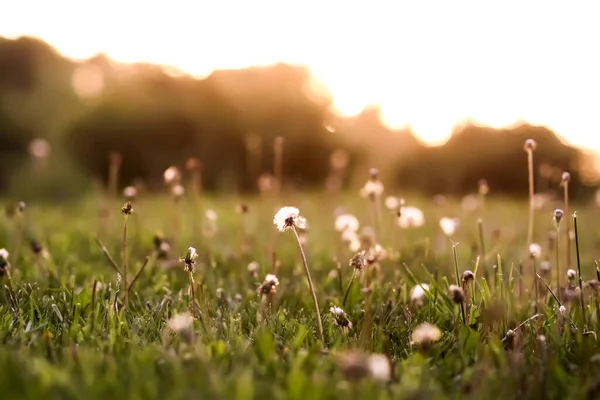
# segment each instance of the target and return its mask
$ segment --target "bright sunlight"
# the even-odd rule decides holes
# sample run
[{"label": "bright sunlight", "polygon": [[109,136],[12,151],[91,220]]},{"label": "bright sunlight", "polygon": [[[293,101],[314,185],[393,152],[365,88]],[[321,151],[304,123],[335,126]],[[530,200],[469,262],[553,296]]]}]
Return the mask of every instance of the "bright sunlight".
[{"label": "bright sunlight", "polygon": [[379,104],[383,121],[391,127],[410,126],[424,142],[441,145],[447,139],[454,125],[468,119],[494,127],[501,127],[521,121],[548,126],[573,145],[600,151],[600,122],[595,113],[600,100],[600,58],[596,53],[600,27],[597,23],[600,5],[592,1],[559,2],[555,1],[502,1],[493,6],[475,1],[434,2],[372,1],[285,2],[271,0],[243,1],[191,1],[151,2],[136,0],[93,3],[71,0],[46,1],[22,0],[3,7],[0,13],[0,35],[12,37],[23,35],[37,36],[50,43],[66,56],[81,59],[103,52],[116,61],[127,62],[142,61],[170,65],[202,78],[215,69],[229,69],[283,62],[306,65],[331,94],[336,110],[343,115],[357,114],[368,104]]}]

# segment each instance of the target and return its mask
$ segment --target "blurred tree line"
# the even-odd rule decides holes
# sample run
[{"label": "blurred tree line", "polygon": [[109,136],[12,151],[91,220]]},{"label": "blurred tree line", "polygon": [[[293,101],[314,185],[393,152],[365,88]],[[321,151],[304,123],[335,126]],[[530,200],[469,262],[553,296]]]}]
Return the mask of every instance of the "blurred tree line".
[{"label": "blurred tree line", "polygon": [[[535,154],[536,168],[546,173],[538,185],[556,186],[556,174],[568,169],[572,175],[571,187],[575,193],[583,194],[590,189],[582,184],[579,168],[586,163],[585,155],[565,145],[547,128],[524,125],[498,130],[468,124],[458,128],[446,146],[432,148],[423,145],[407,130],[390,130],[380,122],[377,108],[368,107],[360,115],[350,118],[339,118],[332,114],[330,97],[312,86],[308,69],[284,64],[216,72],[203,79],[194,79],[171,69],[145,64],[123,65],[115,63],[101,55],[80,63],[66,59],[44,42],[30,38],[10,40],[0,38],[0,191],[57,198],[68,198],[84,192],[91,178],[107,181],[110,154],[118,152],[122,159],[120,185],[125,186],[140,178],[151,188],[160,188],[164,169],[172,165],[183,168],[188,158],[193,157],[201,161],[203,187],[208,190],[227,189],[242,191],[256,191],[259,175],[274,170],[274,139],[282,136],[284,145],[283,169],[286,184],[302,187],[322,187],[331,171],[332,153],[343,149],[349,160],[343,185],[360,185],[367,177],[368,167],[378,167],[387,183],[403,189],[415,189],[427,194],[463,194],[475,190],[480,179],[485,178],[494,192],[527,195],[527,167],[523,144],[527,138],[533,138],[540,144]],[[47,140],[53,150],[43,166],[33,161],[29,145],[35,137]]]}]

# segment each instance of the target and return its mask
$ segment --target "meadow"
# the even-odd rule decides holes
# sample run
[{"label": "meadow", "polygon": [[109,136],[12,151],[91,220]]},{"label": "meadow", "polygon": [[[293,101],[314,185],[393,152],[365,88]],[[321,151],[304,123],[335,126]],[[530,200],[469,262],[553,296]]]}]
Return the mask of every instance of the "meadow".
[{"label": "meadow", "polygon": [[[0,268],[2,272],[0,295],[0,392],[3,398],[98,399],[115,398],[160,399],[222,398],[227,399],[288,399],[369,398],[378,399],[497,398],[598,398],[600,394],[600,355],[596,334],[600,323],[599,288],[596,265],[600,211],[593,203],[574,203],[566,207],[561,197],[536,196],[530,233],[528,202],[494,195],[494,188],[479,187],[468,198],[425,198],[415,194],[383,190],[370,180],[363,197],[359,192],[328,193],[276,192],[254,196],[204,195],[186,185],[187,193],[152,195],[130,189],[123,194],[92,196],[81,201],[59,204],[2,202],[5,211],[0,218]],[[301,217],[289,213],[279,220],[283,233],[274,223],[275,214],[284,206],[296,207]],[[318,304],[316,312],[300,249],[304,252]],[[555,209],[565,209],[561,220],[557,222]]]}]

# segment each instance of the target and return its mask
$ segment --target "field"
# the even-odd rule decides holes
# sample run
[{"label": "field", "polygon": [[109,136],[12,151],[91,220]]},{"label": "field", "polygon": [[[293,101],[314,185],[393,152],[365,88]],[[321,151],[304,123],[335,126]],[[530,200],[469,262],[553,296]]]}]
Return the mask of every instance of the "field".
[{"label": "field", "polygon": [[[64,205],[27,203],[24,208],[4,200],[7,213],[0,218],[0,247],[8,251],[0,295],[0,391],[2,398],[101,399],[112,398],[165,399],[221,398],[225,399],[432,398],[598,398],[600,394],[600,355],[595,333],[600,326],[595,263],[600,213],[592,204],[572,204],[560,223],[557,240],[554,210],[565,206],[554,200],[535,209],[533,240],[542,250],[528,246],[528,202],[483,195],[462,199],[433,200],[403,193],[406,205],[421,208],[425,219],[423,226],[400,228],[396,209],[387,209],[382,197],[379,202],[352,192],[333,197],[309,192],[246,198],[186,195],[177,202],[169,196],[140,196],[132,201],[132,215],[122,214],[125,198],[96,198]],[[294,226],[280,233],[272,220],[282,206],[295,206],[307,221],[307,229],[297,229],[318,300],[323,329],[323,341]],[[374,228],[361,236],[360,249],[350,249],[335,226],[341,208],[357,217],[361,226]],[[567,244],[567,223],[573,227],[572,211],[577,211],[578,234]],[[438,223],[444,217],[458,218],[459,223],[446,221],[446,236]],[[275,274],[279,283],[267,280],[267,274]],[[196,250],[197,258],[187,252],[190,246]],[[480,258],[482,237],[486,255]],[[556,288],[558,260],[560,291]],[[568,268],[576,270],[569,280]]]}]

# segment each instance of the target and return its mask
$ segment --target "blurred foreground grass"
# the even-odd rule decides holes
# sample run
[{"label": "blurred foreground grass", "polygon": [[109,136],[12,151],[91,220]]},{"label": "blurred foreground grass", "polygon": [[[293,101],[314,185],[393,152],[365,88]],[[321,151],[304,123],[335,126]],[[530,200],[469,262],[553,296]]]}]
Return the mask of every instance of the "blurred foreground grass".
[{"label": "blurred foreground grass", "polygon": [[[595,333],[598,329],[595,261],[597,255],[600,212],[589,205],[573,205],[578,214],[585,321],[581,312],[576,281],[568,288],[567,268],[576,268],[574,244],[571,263],[567,266],[564,224],[558,240],[561,274],[565,292],[554,289],[567,311],[562,313],[548,290],[540,284],[540,304],[535,305],[533,269],[526,241],[528,204],[497,198],[481,203],[448,199],[443,202],[406,195],[406,205],[423,209],[425,225],[401,230],[395,212],[383,208],[376,238],[386,253],[359,272],[348,264],[353,255],[333,226],[340,207],[359,218],[362,226],[372,225],[368,200],[350,194],[337,198],[316,194],[287,197],[183,199],[176,203],[166,197],[140,198],[133,202],[134,212],[126,221],[129,284],[148,256],[148,263],[131,288],[127,308],[124,303],[124,285],[95,239],[96,234],[121,269],[124,200],[103,201],[95,199],[60,206],[29,203],[23,212],[1,217],[0,246],[9,252],[10,281],[5,273],[0,290],[0,392],[3,398],[105,399],[109,397],[151,399],[223,398],[228,399],[275,398],[597,398],[600,394],[600,355]],[[292,204],[307,218],[309,227],[301,236],[318,297],[325,331],[325,343],[319,342],[313,305],[293,233],[277,232],[272,222],[276,210]],[[535,242],[542,245],[536,268],[548,261],[552,271],[543,278],[552,287],[555,282],[555,249],[553,209],[562,205],[550,202],[536,211]],[[188,277],[180,260],[190,245],[198,249],[192,329],[186,329],[186,313],[190,312]],[[453,248],[461,277],[465,270],[475,271],[475,281],[462,286],[467,292],[462,305],[454,303],[447,287],[456,282]],[[424,321],[436,326],[442,335],[433,345],[413,334]],[[267,273],[277,275],[279,283],[273,296],[256,293]],[[461,223],[450,239],[442,234],[438,221],[443,217],[457,217]],[[353,328],[342,328],[329,310],[333,306],[342,307]],[[389,378],[384,365],[368,361],[367,354],[385,354],[393,366]],[[478,219],[482,217],[487,256],[479,261]],[[430,286],[420,299],[410,290],[421,282]],[[355,273],[346,304],[342,305],[344,293]],[[463,324],[461,306],[467,311],[467,325]],[[247,214],[238,211],[241,203],[247,206]]]}]

